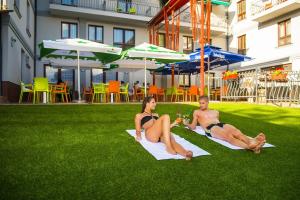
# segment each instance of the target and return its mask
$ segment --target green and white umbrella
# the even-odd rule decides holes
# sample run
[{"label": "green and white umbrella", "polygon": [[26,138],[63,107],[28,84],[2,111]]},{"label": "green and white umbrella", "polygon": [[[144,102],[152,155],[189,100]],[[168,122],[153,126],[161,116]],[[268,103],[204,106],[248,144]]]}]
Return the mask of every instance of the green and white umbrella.
[{"label": "green and white umbrella", "polygon": [[[122,53],[122,59],[143,59],[144,61],[144,72],[145,86],[147,77],[146,79],[147,60],[154,60],[157,62],[167,64],[179,62],[189,60],[189,56],[185,54],[168,49],[144,42],[144,43],[134,47],[127,50]],[[145,88],[145,97],[146,95],[146,86]]]},{"label": "green and white umbrella", "polygon": [[59,60],[71,63],[70,60],[77,60],[78,78],[78,91],[79,101],[81,100],[80,93],[80,61],[88,63],[92,63],[96,65],[99,63],[99,66],[108,63],[118,60],[121,56],[122,49],[120,48],[87,40],[81,39],[75,38],[77,39],[59,39],[54,41],[50,40],[43,40],[43,42],[39,44],[40,50],[40,56],[41,60],[49,60],[54,62],[58,62]]}]

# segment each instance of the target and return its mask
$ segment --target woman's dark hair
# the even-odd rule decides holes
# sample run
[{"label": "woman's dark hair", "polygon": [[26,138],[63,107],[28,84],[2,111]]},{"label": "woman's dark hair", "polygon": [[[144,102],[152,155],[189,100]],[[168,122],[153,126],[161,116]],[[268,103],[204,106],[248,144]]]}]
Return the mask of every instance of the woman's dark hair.
[{"label": "woman's dark hair", "polygon": [[150,102],[154,97],[152,96],[148,96],[144,98],[142,105],[142,109],[141,113],[143,113],[146,107],[146,104]]}]

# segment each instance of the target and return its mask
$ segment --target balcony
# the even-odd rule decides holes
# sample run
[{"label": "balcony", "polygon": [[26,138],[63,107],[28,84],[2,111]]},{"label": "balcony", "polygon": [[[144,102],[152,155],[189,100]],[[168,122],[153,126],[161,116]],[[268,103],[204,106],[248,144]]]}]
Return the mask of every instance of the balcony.
[{"label": "balcony", "polygon": [[55,15],[65,16],[69,16],[71,17],[75,15],[80,17],[93,19],[101,17],[101,21],[135,24],[138,23],[145,25],[148,21],[160,11],[160,7],[157,5],[149,3],[150,4],[127,3],[115,0],[50,0],[50,12]]},{"label": "balcony", "polygon": [[[212,33],[226,33],[227,31],[227,20],[225,16],[223,17],[216,15],[213,13],[211,13],[211,20],[210,25],[211,23],[211,29]],[[191,17],[189,12],[182,12],[180,18],[181,16],[181,26],[184,26],[191,27],[190,20],[191,22]]]},{"label": "balcony", "polygon": [[270,20],[274,18],[291,12],[300,8],[300,0],[267,0],[269,1],[263,0],[260,0],[252,2],[251,7],[251,19],[254,21],[260,22],[264,22]]}]

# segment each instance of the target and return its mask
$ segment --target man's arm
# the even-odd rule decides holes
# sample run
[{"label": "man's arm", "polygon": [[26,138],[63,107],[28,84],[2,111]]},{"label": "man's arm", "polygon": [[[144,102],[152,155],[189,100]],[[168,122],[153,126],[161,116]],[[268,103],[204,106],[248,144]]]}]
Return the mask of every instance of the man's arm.
[{"label": "man's arm", "polygon": [[188,128],[193,130],[196,129],[197,121],[198,123],[198,116],[197,111],[194,111],[193,114],[193,118],[192,123],[188,124],[189,123],[185,124]]},{"label": "man's arm", "polygon": [[141,122],[140,118],[140,114],[136,114],[135,119],[135,123],[136,135],[136,139],[137,141],[141,140],[141,127],[140,120]]}]

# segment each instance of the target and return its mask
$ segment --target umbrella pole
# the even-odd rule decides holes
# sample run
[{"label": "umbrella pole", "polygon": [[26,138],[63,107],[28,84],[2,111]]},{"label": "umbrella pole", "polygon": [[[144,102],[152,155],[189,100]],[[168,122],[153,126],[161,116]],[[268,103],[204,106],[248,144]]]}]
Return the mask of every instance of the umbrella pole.
[{"label": "umbrella pole", "polygon": [[207,97],[208,95],[208,99],[210,99],[210,59],[208,55],[208,85],[207,83],[208,87],[208,91],[207,89],[208,92]]},{"label": "umbrella pole", "polygon": [[146,80],[147,82],[146,73],[146,58],[144,58],[144,94],[145,98],[147,94],[146,95],[147,89],[147,85]]},{"label": "umbrella pole", "polygon": [[77,73],[78,77],[78,84],[77,82],[78,86],[78,101],[80,102],[81,101],[80,88],[80,63],[79,58],[80,52],[81,51],[77,50],[77,62],[78,66],[77,64],[78,75]]}]

